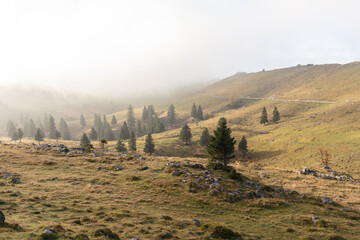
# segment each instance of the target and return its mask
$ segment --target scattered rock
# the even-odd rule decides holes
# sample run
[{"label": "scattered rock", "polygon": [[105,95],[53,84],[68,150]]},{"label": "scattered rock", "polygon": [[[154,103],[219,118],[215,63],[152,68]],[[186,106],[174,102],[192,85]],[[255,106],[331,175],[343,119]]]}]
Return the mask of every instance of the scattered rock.
[{"label": "scattered rock", "polygon": [[201,226],[201,222],[198,220],[197,219],[193,219],[193,223],[197,226]]},{"label": "scattered rock", "polygon": [[1,210],[0,211],[0,224],[3,224],[5,221],[5,216]]},{"label": "scattered rock", "polygon": [[16,177],[14,177],[11,179],[11,183],[15,184],[19,184],[20,182],[20,178]]},{"label": "scattered rock", "polygon": [[210,186],[210,189],[215,189],[220,188],[220,184],[216,182],[211,184],[210,184],[209,188]]},{"label": "scattered rock", "polygon": [[175,176],[180,176],[182,173],[178,170],[177,169],[175,170],[174,171],[172,175]]},{"label": "scattered rock", "polygon": [[169,216],[160,216],[160,219],[167,220],[174,220]]},{"label": "scattered rock", "polygon": [[331,198],[327,197],[323,197],[321,198],[322,202],[322,203],[327,204],[332,204],[333,202]]},{"label": "scattered rock", "polygon": [[111,240],[120,240],[119,236],[111,231],[110,229],[106,228],[102,229],[99,229],[95,231],[94,236],[97,237],[103,237],[107,238]]},{"label": "scattered rock", "polygon": [[265,173],[261,173],[260,176],[260,178],[265,178],[266,176],[266,174]]},{"label": "scattered rock", "polygon": [[51,228],[46,228],[44,232],[44,234],[50,234],[55,232],[50,229]]},{"label": "scattered rock", "polygon": [[140,170],[143,171],[149,169],[149,167],[147,166],[142,167]]},{"label": "scattered rock", "polygon": [[319,221],[320,220],[318,216],[312,216],[312,221],[314,225],[317,221]]}]

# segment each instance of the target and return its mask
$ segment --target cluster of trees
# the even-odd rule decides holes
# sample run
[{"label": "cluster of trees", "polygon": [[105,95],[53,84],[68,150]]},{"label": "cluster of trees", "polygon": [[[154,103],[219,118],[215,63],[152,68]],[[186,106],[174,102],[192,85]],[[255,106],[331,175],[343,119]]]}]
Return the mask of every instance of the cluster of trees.
[{"label": "cluster of trees", "polygon": [[[260,124],[264,124],[264,125],[269,122],[267,114],[267,111],[265,107],[263,107],[262,112],[260,119]],[[272,122],[275,123],[277,123],[280,119],[280,115],[276,106],[275,105],[273,112]]]},{"label": "cluster of trees", "polygon": [[191,111],[191,117],[192,117],[199,120],[203,120],[204,118],[202,108],[200,104],[197,108],[196,105],[197,104],[193,103]]},{"label": "cluster of trees", "polygon": [[112,127],[108,122],[105,115],[104,114],[102,119],[100,114],[95,114],[94,117],[94,126],[91,128],[90,135],[91,140],[95,141],[96,140],[100,139],[104,139],[108,141],[111,141],[115,139]]}]

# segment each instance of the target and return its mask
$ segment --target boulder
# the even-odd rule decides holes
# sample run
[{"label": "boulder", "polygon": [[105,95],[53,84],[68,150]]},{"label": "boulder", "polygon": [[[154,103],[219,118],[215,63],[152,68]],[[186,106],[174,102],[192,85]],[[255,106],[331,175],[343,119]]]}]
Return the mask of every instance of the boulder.
[{"label": "boulder", "polygon": [[213,183],[209,185],[211,186],[209,186],[211,190],[212,189],[220,188],[220,184],[216,182]]},{"label": "boulder", "polygon": [[193,223],[197,226],[201,226],[201,222],[198,220],[197,219],[193,219]]},{"label": "boulder", "polygon": [[11,179],[11,183],[15,184],[19,184],[20,182],[20,178],[16,177],[14,177]]},{"label": "boulder", "polygon": [[314,224],[318,221],[320,220],[318,216],[312,216],[312,221]]},{"label": "boulder", "polygon": [[333,202],[331,198],[327,197],[323,197],[321,198],[322,202],[322,203],[327,204],[332,204]]},{"label": "boulder", "polygon": [[0,224],[3,224],[5,221],[5,216],[1,210],[0,211]]}]

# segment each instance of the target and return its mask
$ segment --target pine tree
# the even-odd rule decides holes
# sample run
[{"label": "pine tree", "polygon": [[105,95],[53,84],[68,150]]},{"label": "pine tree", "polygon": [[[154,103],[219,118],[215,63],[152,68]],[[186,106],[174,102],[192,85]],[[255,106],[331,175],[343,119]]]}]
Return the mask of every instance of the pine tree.
[{"label": "pine tree", "polygon": [[38,142],[40,146],[40,142],[44,140],[44,135],[41,129],[39,128],[37,128],[34,138],[35,141],[39,141]]},{"label": "pine tree", "polygon": [[20,143],[24,135],[24,133],[21,128],[18,128],[17,132],[18,138],[19,141],[20,139]]},{"label": "pine tree", "polygon": [[200,143],[202,146],[206,146],[208,144],[209,140],[209,132],[207,128],[204,128],[202,132],[201,138],[200,139]]},{"label": "pine tree", "polygon": [[81,114],[80,119],[80,124],[82,128],[85,128],[87,124],[85,119],[83,115],[84,114]]},{"label": "pine tree", "polygon": [[165,126],[164,125],[158,118],[157,121],[155,123],[154,133],[159,133],[164,131],[165,130]]},{"label": "pine tree", "polygon": [[129,139],[130,135],[128,126],[126,122],[126,120],[123,124],[123,125],[120,130],[120,134],[119,139],[124,140]]},{"label": "pine tree", "polygon": [[44,137],[46,136],[49,131],[49,118],[47,114],[45,112],[43,122],[43,131],[42,129]]},{"label": "pine tree", "polygon": [[7,123],[7,131],[8,137],[11,137],[11,139],[13,135],[16,131],[15,124],[11,121],[9,120]]},{"label": "pine tree", "polygon": [[99,141],[102,149],[104,149],[106,144],[107,144],[107,140],[106,139],[102,139]]},{"label": "pine tree", "polygon": [[195,103],[193,103],[191,113],[191,117],[193,118],[197,118],[197,109]]},{"label": "pine tree", "polygon": [[130,137],[128,141],[129,149],[131,151],[136,151],[136,140],[134,132],[132,131],[130,135]]},{"label": "pine tree", "polygon": [[113,115],[111,120],[111,124],[112,126],[116,126],[117,124],[117,120],[115,116],[116,115]]},{"label": "pine tree", "polygon": [[56,140],[58,141],[61,137],[61,133],[57,130],[56,129],[55,136]]},{"label": "pine tree", "polygon": [[200,104],[198,107],[197,114],[197,119],[202,120],[204,119],[203,114],[202,108]]},{"label": "pine tree", "polygon": [[149,118],[154,115],[156,114],[155,110],[153,105],[149,105],[148,108],[148,118]]},{"label": "pine tree", "polygon": [[142,114],[142,120],[145,121],[147,120],[149,116],[148,111],[146,107],[147,106],[144,106]]},{"label": "pine tree", "polygon": [[234,146],[236,142],[232,136],[231,138],[231,129],[227,127],[227,123],[226,118],[220,118],[216,129],[213,134],[209,136],[209,141],[207,147],[207,151],[210,157],[211,162],[213,166],[217,163],[220,167],[221,166],[226,169],[229,160],[235,157],[233,153],[234,153]]},{"label": "pine tree", "polygon": [[102,138],[103,134],[103,125],[100,114],[95,114],[94,119],[94,125],[97,135],[98,138]]},{"label": "pine tree", "polygon": [[244,155],[248,152],[247,141],[245,137],[244,135],[238,145],[238,150],[242,152],[243,156]]},{"label": "pine tree", "polygon": [[84,132],[80,140],[80,146],[84,148],[86,148],[89,144],[90,146],[90,141],[86,134]]},{"label": "pine tree", "polygon": [[150,157],[155,151],[155,146],[154,141],[152,137],[151,133],[148,133],[148,134],[145,141],[144,151],[145,153],[149,153]]},{"label": "pine tree", "polygon": [[168,120],[170,124],[174,124],[176,120],[175,108],[173,104],[172,103],[169,107],[169,109],[167,113]]},{"label": "pine tree", "polygon": [[280,115],[276,106],[275,105],[273,112],[273,116],[272,121],[273,123],[277,123],[280,119]]},{"label": "pine tree", "polygon": [[31,119],[30,118],[29,125],[28,136],[29,138],[33,138],[35,137],[36,129],[37,131],[36,126],[33,120]]},{"label": "pine tree", "polygon": [[70,131],[66,122],[62,117],[60,120],[60,122],[59,131],[62,139],[65,140],[71,140],[71,135]]},{"label": "pine tree", "polygon": [[260,124],[264,124],[265,125],[268,121],[267,112],[265,107],[263,107],[262,113],[260,121]]},{"label": "pine tree", "polygon": [[116,151],[121,152],[126,152],[127,150],[124,143],[119,139],[117,142],[116,147],[115,146]]},{"label": "pine tree", "polygon": [[49,139],[56,139],[56,129],[55,122],[54,118],[50,115],[49,117],[49,121],[48,125],[49,129]]},{"label": "pine tree", "polygon": [[113,141],[114,139],[114,135],[110,124],[108,122],[106,126],[105,125],[104,135],[104,139],[109,141]]},{"label": "pine tree", "polygon": [[92,141],[96,141],[98,138],[97,133],[94,127],[92,127],[90,132],[89,136]]},{"label": "pine tree", "polygon": [[129,130],[130,131],[135,131],[135,120],[134,113],[132,105],[129,105],[127,113],[127,122]]},{"label": "pine tree", "polygon": [[23,136],[23,132],[20,128],[14,132],[11,137],[11,139],[15,141],[20,140],[20,142]]},{"label": "pine tree", "polygon": [[144,135],[142,125],[141,127],[141,123],[140,120],[137,120],[136,129],[136,136],[139,137],[143,136]]},{"label": "pine tree", "polygon": [[179,137],[181,141],[185,142],[185,143],[187,146],[190,142],[192,137],[191,130],[187,124],[185,124],[182,128],[180,132],[180,136]]}]

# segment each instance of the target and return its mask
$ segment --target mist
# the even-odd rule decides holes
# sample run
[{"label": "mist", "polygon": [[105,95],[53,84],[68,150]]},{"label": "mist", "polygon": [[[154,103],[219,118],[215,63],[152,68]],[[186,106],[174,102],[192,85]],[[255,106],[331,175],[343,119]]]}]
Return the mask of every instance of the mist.
[{"label": "mist", "polygon": [[110,1],[70,0],[66,1],[1,1],[0,6],[0,53],[0,84],[38,87],[99,96],[137,96],[157,92],[163,92],[226,77],[240,71],[248,72],[285,67],[298,64],[315,63],[344,63],[359,59],[359,50],[360,32],[355,30],[360,22],[357,11],[360,4],[356,1],[313,1],[287,1],[283,0],[265,1],[217,1],[213,0],[181,1],[162,0]]}]

